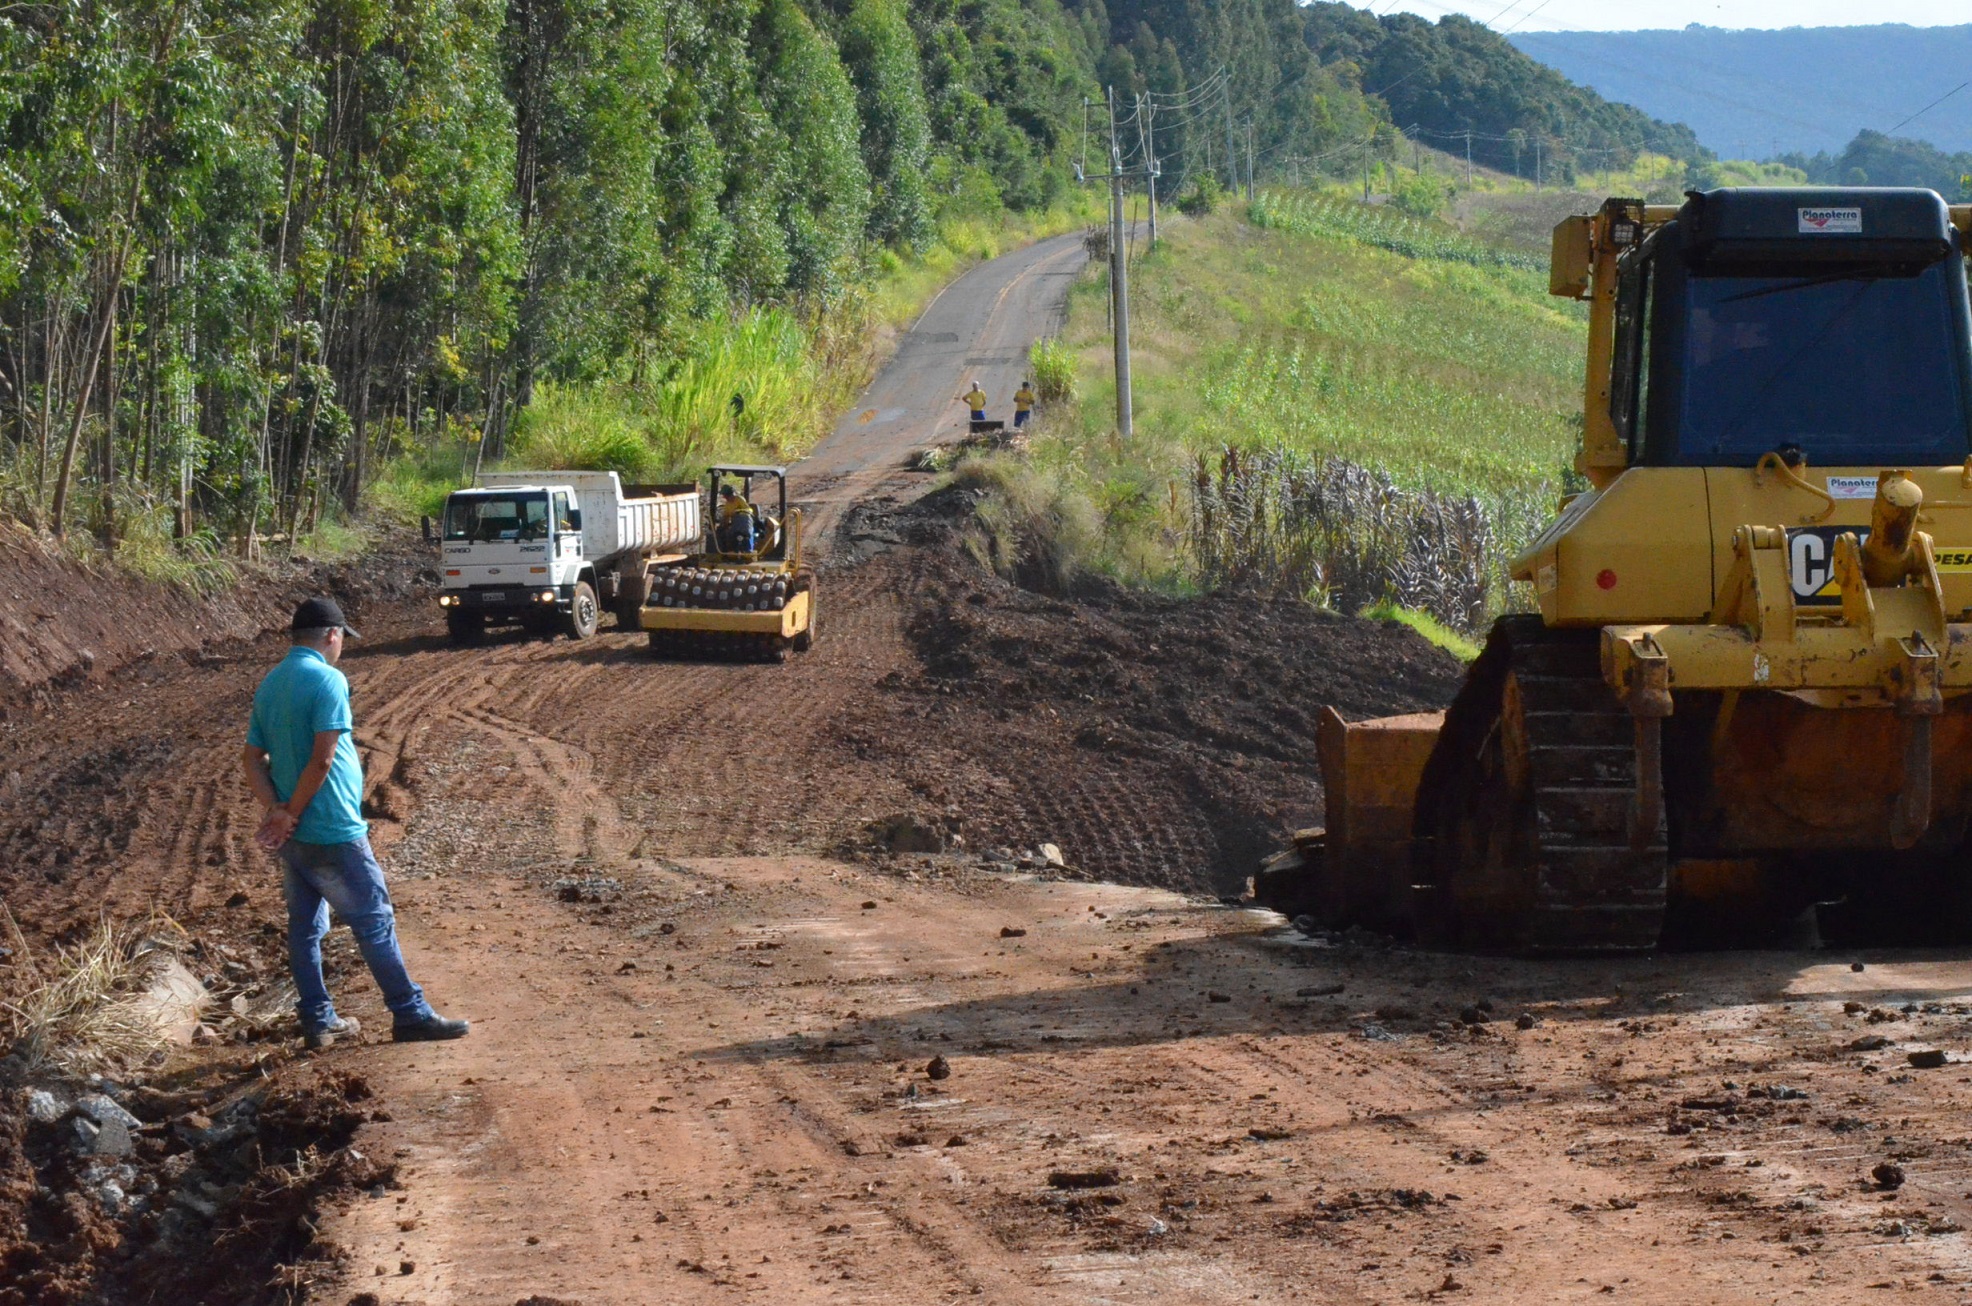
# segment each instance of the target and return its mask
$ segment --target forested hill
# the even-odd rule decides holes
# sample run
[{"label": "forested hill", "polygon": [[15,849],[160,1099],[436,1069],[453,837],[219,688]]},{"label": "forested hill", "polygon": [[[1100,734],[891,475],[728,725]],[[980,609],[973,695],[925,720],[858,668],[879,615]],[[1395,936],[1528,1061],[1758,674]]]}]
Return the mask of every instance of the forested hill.
[{"label": "forested hill", "polygon": [[1676,130],[1572,87],[1463,18],[1437,24],[1283,0],[106,0],[87,5],[27,2],[0,9],[0,513],[57,535],[81,526],[106,543],[208,531],[207,550],[273,533],[294,537],[359,500],[379,469],[417,462],[419,491],[538,429],[541,394],[606,396],[643,464],[687,465],[720,439],[793,449],[855,367],[859,290],[951,231],[1047,207],[1068,196],[1106,85],[1118,91],[1129,161],[1154,148],[1170,191],[1249,159],[1263,176],[1289,162],[1350,171],[1364,151],[1396,148],[1391,121],[1479,133],[1474,156],[1504,166],[1513,148],[1545,156],[1549,176],[1652,148],[1691,158],[1696,146]]},{"label": "forested hill", "polygon": [[[890,256],[923,248],[941,223],[1044,207],[1067,194],[1084,140],[1085,98],[1157,88],[1190,103],[1152,126],[1175,175],[1224,166],[1233,119],[1259,156],[1316,150],[1375,121],[1360,97],[1314,67],[1290,0],[775,0],[110,0],[86,6],[21,3],[0,12],[0,508],[56,534],[80,522],[105,540],[171,519],[234,536],[301,529],[338,501],[353,505],[378,462],[440,440],[498,446],[543,381],[664,388],[726,324],[786,310],[764,337],[825,342],[843,297]],[[772,409],[751,404],[745,423],[772,422]]]},{"label": "forested hill", "polygon": [[[1385,102],[1396,125],[1418,128],[1440,148],[1463,151],[1469,130],[1475,162],[1533,177],[1537,157],[1547,177],[1571,177],[1575,169],[1628,165],[1639,150],[1651,150],[1691,164],[1713,157],[1687,125],[1661,121],[1627,103],[1614,102],[1526,55],[1493,30],[1462,15],[1448,15],[1435,24],[1405,12],[1380,17],[1351,5],[1318,0],[1304,9],[1308,43],[1325,65],[1357,68],[1361,87]],[[1670,118],[1678,115],[1674,106],[1656,109]]]},{"label": "forested hill", "polygon": [[1785,153],[1837,155],[1863,129],[1926,139],[1947,153],[1972,151],[1972,88],[1949,97],[1905,125],[1904,120],[1972,78],[1972,25],[1927,28],[1893,25],[1731,31],[1694,25],[1680,30],[1609,32],[1517,32],[1510,40],[1522,50],[1608,97],[1633,103],[1648,112],[1681,117],[1713,149],[1733,157],[1762,158]]}]

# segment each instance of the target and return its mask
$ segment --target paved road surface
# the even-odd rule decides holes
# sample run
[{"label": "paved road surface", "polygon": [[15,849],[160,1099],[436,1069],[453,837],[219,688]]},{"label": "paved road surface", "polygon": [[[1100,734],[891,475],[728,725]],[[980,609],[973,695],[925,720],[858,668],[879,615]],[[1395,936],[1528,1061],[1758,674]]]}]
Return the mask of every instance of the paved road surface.
[{"label": "paved road surface", "polygon": [[1060,329],[1068,286],[1086,261],[1082,238],[1077,234],[1050,239],[978,266],[945,288],[900,339],[896,354],[827,438],[795,470],[794,493],[807,511],[809,539],[823,553],[843,510],[900,483],[899,469],[913,449],[964,437],[969,413],[955,399],[976,379],[990,397],[989,416],[1012,422],[1012,395],[1025,376],[1029,346],[1037,339]]}]

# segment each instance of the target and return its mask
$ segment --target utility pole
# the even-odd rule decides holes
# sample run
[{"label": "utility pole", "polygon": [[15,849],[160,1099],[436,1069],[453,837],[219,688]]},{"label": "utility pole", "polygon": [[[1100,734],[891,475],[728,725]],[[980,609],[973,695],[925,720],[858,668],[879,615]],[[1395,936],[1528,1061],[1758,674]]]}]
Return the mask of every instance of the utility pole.
[{"label": "utility pole", "polygon": [[1369,158],[1371,145],[1373,141],[1373,129],[1371,135],[1367,136],[1363,145],[1362,162],[1363,203],[1368,204],[1370,200],[1370,187]]},{"label": "utility pole", "polygon": [[1542,188],[1542,158],[1541,149],[1542,141],[1541,137],[1536,136],[1534,141],[1536,153],[1536,188],[1537,194]]},{"label": "utility pole", "polygon": [[1150,122],[1154,107],[1147,92],[1138,101],[1138,117],[1140,137],[1140,149],[1145,162],[1148,204],[1148,247],[1154,251],[1158,240],[1156,182],[1159,172],[1154,150],[1154,130]]},{"label": "utility pole", "polygon": [[1250,118],[1246,124],[1246,153],[1247,157],[1246,176],[1246,202],[1251,205],[1254,199],[1254,127]]},{"label": "utility pole", "polygon": [[1233,126],[1230,102],[1230,90],[1229,85],[1222,91],[1222,101],[1224,108],[1224,115],[1229,193],[1236,193],[1239,189],[1239,169],[1234,144]]},{"label": "utility pole", "polygon": [[1467,190],[1471,189],[1473,181],[1472,148],[1471,150],[1472,134],[1470,127],[1465,130],[1466,178]]},{"label": "utility pole", "polygon": [[1123,169],[1116,133],[1114,87],[1107,91],[1110,123],[1110,176],[1112,199],[1110,252],[1114,330],[1114,356],[1118,435],[1127,440],[1133,436],[1127,277],[1127,257],[1123,236]]}]

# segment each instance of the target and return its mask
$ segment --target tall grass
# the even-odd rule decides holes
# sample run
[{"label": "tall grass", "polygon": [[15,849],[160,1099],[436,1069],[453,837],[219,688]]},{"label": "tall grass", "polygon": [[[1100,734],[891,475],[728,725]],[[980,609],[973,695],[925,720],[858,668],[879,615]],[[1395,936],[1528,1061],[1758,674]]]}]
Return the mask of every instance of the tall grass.
[{"label": "tall grass", "polygon": [[1251,454],[1227,448],[1214,463],[1202,455],[1195,470],[1189,543],[1201,581],[1211,587],[1299,596],[1347,612],[1385,603],[1420,612],[1465,635],[1480,631],[1507,602],[1506,562],[1515,544],[1538,527],[1540,506],[1530,502],[1484,502],[1476,496],[1404,488],[1385,475],[1345,460],[1276,449]]},{"label": "tall grass", "polygon": [[1040,402],[1053,403],[1072,400],[1076,392],[1076,359],[1059,338],[1051,336],[1035,341],[1028,352],[1032,378]]},{"label": "tall grass", "polygon": [[1135,437],[1126,447],[1111,428],[1114,394],[1100,269],[1074,289],[1065,341],[1082,369],[1078,400],[1047,413],[1030,456],[1062,489],[1087,499],[1102,526],[1096,568],[1176,590],[1208,586],[1296,595],[1352,612],[1380,603],[1425,613],[1455,631],[1474,632],[1516,601],[1503,566],[1549,517],[1578,433],[1584,321],[1577,305],[1548,299],[1542,258],[1530,248],[1487,245],[1438,224],[1329,197],[1266,192],[1250,205],[1169,227],[1157,255],[1140,260],[1133,275]]}]

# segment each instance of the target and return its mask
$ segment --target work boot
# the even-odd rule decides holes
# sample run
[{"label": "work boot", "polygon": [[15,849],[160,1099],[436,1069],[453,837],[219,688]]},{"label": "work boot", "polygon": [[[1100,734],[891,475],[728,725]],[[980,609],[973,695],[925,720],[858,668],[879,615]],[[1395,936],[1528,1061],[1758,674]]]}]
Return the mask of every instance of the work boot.
[{"label": "work boot", "polygon": [[353,1017],[338,1017],[332,1023],[319,1029],[304,1031],[303,1040],[304,1046],[310,1049],[320,1049],[332,1046],[340,1037],[354,1041],[360,1033],[360,1023]]},{"label": "work boot", "polygon": [[419,1021],[407,1023],[398,1023],[393,1026],[393,1040],[398,1042],[415,1041],[441,1041],[465,1037],[469,1032],[469,1023],[465,1020],[445,1018],[434,1012]]}]

